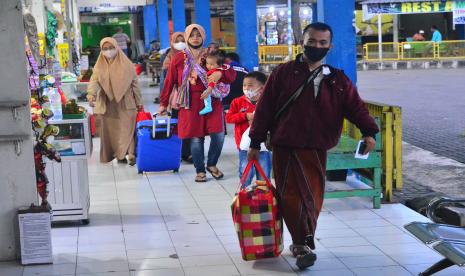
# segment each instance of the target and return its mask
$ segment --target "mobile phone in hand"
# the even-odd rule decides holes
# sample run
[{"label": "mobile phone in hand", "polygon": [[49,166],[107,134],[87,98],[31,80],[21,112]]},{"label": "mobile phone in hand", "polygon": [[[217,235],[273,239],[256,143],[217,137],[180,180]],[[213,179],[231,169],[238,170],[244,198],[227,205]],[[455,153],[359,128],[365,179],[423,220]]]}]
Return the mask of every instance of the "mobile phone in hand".
[{"label": "mobile phone in hand", "polygon": [[360,159],[368,159],[369,155],[369,153],[368,153],[364,155],[365,149],[366,151],[367,146],[366,142],[364,140],[360,140],[357,146],[357,148],[355,154],[355,158]]}]

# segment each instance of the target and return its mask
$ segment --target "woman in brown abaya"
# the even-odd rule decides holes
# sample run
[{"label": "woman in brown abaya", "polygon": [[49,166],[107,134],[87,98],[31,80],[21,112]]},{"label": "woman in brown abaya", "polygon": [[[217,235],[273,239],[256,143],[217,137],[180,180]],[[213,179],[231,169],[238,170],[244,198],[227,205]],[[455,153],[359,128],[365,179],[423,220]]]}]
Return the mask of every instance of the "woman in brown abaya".
[{"label": "woman in brown abaya", "polygon": [[115,158],[121,163],[129,162],[130,166],[135,164],[135,147],[134,134],[136,123],[137,110],[142,108],[141,94],[133,63],[129,60],[119,47],[115,39],[111,38],[104,38],[100,43],[101,51],[100,55],[94,67],[94,71],[89,84],[87,97],[90,104],[94,109],[94,114],[101,114],[100,140],[101,138],[100,161],[103,163],[110,162]]}]

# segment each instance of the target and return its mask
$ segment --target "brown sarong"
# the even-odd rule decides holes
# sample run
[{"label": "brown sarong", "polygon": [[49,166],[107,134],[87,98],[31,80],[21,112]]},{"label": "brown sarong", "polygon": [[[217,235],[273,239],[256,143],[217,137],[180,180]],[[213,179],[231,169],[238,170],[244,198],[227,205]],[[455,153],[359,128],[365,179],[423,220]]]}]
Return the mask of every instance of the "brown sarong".
[{"label": "brown sarong", "polygon": [[311,249],[315,249],[314,238],[318,217],[322,208],[325,184],[326,151],[303,149],[293,149],[278,147],[273,147],[273,169],[276,183],[276,187],[279,195],[280,206],[284,220],[292,236],[293,244],[300,245],[307,244]]}]

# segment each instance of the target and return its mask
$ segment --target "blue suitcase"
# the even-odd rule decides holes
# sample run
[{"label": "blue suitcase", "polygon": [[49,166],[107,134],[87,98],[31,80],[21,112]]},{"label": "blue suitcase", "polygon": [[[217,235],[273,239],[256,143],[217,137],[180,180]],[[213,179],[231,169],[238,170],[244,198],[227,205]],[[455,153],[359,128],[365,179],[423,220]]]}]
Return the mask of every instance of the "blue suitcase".
[{"label": "blue suitcase", "polygon": [[148,172],[152,172],[171,171],[178,172],[181,164],[181,153],[182,141],[177,135],[173,134],[173,129],[176,124],[177,126],[177,119],[171,119],[170,115],[164,118],[157,118],[158,113],[153,115],[153,120],[140,121],[137,125],[137,132],[136,136],[137,140],[137,155],[136,164],[139,173]]}]

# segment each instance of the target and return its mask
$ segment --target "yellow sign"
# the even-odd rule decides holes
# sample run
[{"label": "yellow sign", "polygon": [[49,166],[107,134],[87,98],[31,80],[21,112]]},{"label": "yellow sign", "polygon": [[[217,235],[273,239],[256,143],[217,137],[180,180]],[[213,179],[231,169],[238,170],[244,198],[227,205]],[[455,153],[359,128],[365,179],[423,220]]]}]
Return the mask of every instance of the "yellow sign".
[{"label": "yellow sign", "polygon": [[452,12],[453,8],[453,1],[448,1],[444,2],[438,1],[434,1],[436,2],[422,2],[402,3],[401,9],[402,13],[422,13],[443,12]]},{"label": "yellow sign", "polygon": [[68,66],[69,58],[69,45],[66,43],[62,43],[64,44],[57,44],[58,53],[60,64],[62,68],[66,68]]},{"label": "yellow sign", "polygon": [[39,52],[39,53],[41,57],[45,57],[45,42],[46,44],[45,39],[45,34],[43,33],[38,33]]}]

